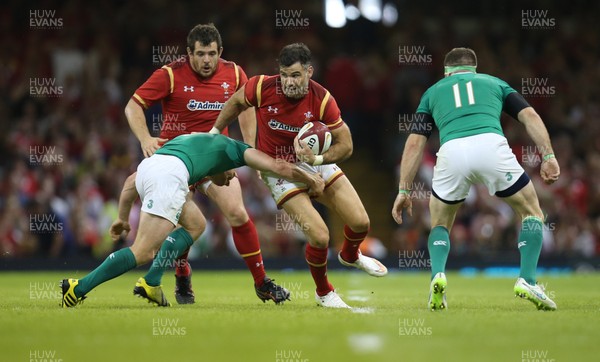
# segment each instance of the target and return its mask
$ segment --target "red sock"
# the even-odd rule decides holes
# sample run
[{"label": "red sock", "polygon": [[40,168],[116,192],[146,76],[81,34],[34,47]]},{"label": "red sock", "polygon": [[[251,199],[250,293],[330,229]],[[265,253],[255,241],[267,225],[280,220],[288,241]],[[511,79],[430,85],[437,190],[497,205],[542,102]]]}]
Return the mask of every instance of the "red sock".
[{"label": "red sock", "polygon": [[353,231],[348,225],[344,225],[344,241],[343,246],[341,251],[341,255],[344,260],[351,263],[358,259],[359,246],[368,234],[368,231],[358,233]]},{"label": "red sock", "polygon": [[319,296],[323,296],[334,290],[333,286],[329,282],[327,276],[327,254],[328,250],[327,248],[321,249],[313,247],[309,244],[306,245],[305,257],[310,269],[313,278],[316,285],[316,291]]},{"label": "red sock", "polygon": [[176,268],[175,272],[177,277],[186,276],[190,276],[191,274],[191,268],[187,259],[188,259],[189,247],[187,250],[176,259]]},{"label": "red sock", "polygon": [[236,227],[232,227],[232,233],[235,246],[238,252],[244,259],[254,279],[255,285],[259,287],[263,285],[266,274],[263,263],[257,232],[253,222],[250,218],[245,224]]}]

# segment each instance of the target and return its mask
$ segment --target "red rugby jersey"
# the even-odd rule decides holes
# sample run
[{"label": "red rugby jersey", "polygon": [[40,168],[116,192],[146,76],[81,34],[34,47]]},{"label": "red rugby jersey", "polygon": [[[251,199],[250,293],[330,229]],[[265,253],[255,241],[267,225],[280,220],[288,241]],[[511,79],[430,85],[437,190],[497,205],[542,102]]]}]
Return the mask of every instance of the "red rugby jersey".
[{"label": "red rugby jersey", "polygon": [[[160,137],[170,139],[182,134],[187,134],[193,132],[208,132],[212,127],[225,102],[242,86],[248,81],[244,70],[233,62],[219,59],[216,72],[209,78],[201,78],[191,67],[188,55],[156,70],[144,84],[137,89],[132,98],[139,105],[146,109],[158,101],[162,102],[162,126],[160,130]],[[157,127],[159,120],[151,123]],[[227,134],[226,128],[223,133]]]},{"label": "red rugby jersey", "polygon": [[313,80],[309,80],[308,92],[302,99],[292,99],[285,96],[281,88],[280,75],[270,76],[260,75],[249,79],[245,87],[245,98],[248,105],[255,107],[257,122],[257,148],[273,157],[280,158],[293,162],[296,158],[293,145],[293,141],[297,134],[304,124],[310,121],[321,121],[333,130],[343,125],[340,111],[335,100],[325,88]]}]

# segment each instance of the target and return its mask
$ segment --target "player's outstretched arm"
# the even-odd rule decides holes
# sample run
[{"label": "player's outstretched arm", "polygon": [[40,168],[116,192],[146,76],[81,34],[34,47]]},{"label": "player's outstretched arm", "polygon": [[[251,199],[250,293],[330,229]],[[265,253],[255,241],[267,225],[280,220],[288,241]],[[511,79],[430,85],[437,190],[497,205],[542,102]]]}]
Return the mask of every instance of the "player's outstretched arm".
[{"label": "player's outstretched arm", "polygon": [[220,133],[224,128],[230,124],[244,111],[250,107],[246,102],[244,93],[245,91],[245,84],[237,91],[234,94],[224,105],[210,133]]},{"label": "player's outstretched arm", "polygon": [[534,142],[542,155],[542,162],[540,172],[541,176],[545,183],[550,184],[558,180],[560,173],[560,168],[553,151],[549,135],[547,130],[541,118],[534,109],[533,107],[525,107],[518,114],[518,120],[524,124],[527,132]]},{"label": "player's outstretched arm", "polygon": [[256,147],[256,140],[257,124],[256,115],[254,107],[250,107],[245,110],[239,114],[238,118],[239,124],[243,139],[243,141],[254,148]]},{"label": "player's outstretched arm", "polygon": [[268,171],[276,173],[286,180],[296,182],[301,182],[309,186],[309,195],[315,197],[319,197],[323,192],[325,184],[323,179],[319,173],[311,174],[301,169],[295,165],[284,160],[278,159],[277,160],[258,150],[250,148],[244,152],[244,158],[248,166],[261,171]]},{"label": "player's outstretched arm", "polygon": [[120,196],[118,208],[118,218],[113,223],[110,228],[110,235],[113,240],[117,240],[125,231],[125,236],[131,230],[130,226],[128,222],[129,215],[134,201],[137,199],[138,195],[135,185],[135,180],[137,172],[135,172],[126,179]]},{"label": "player's outstretched arm", "polygon": [[140,142],[144,157],[150,157],[153,153],[160,148],[160,144],[165,142],[168,140],[151,136],[147,127],[144,113],[142,107],[134,101],[131,98],[125,108],[125,115],[132,131]]},{"label": "player's outstretched arm", "polygon": [[395,200],[392,211],[392,215],[394,219],[398,224],[402,224],[402,209],[406,208],[409,216],[412,216],[412,205],[410,197],[410,191],[412,188],[412,184],[422,160],[424,148],[428,139],[425,135],[410,134],[406,141],[402,157],[400,169],[400,173],[399,192]]}]

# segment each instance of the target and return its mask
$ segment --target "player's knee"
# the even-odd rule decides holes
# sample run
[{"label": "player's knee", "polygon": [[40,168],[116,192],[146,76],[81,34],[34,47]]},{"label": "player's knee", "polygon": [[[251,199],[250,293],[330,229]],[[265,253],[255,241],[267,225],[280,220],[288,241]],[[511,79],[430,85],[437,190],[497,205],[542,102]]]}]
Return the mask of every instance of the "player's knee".
[{"label": "player's knee", "polygon": [[538,218],[543,219],[543,213],[537,201],[537,198],[533,198],[533,199],[522,202],[512,207],[522,220],[529,217],[534,217]]},{"label": "player's knee", "polygon": [[329,242],[329,231],[325,228],[326,229],[315,230],[309,233],[308,238],[309,244],[314,247],[319,248],[325,248],[328,246]]},{"label": "player's knee", "polygon": [[431,212],[430,224],[431,228],[432,229],[439,226],[446,228],[447,230],[451,230],[452,227],[454,222],[454,216],[449,214],[443,213]]},{"label": "player's knee", "polygon": [[[200,236],[204,231],[206,227],[206,222],[202,214],[198,210],[198,214],[191,212],[185,213],[186,217],[179,220],[179,222],[182,227],[190,236],[194,240],[200,237]],[[192,211],[191,209],[188,211]]]},{"label": "player's knee", "polygon": [[540,219],[540,220],[544,220],[544,216],[542,211],[540,207],[531,206],[533,207],[528,207],[523,209],[519,214],[521,220],[523,220],[530,217],[534,217]]},{"label": "player's knee", "polygon": [[239,226],[247,222],[249,218],[246,209],[242,206],[234,207],[227,210],[223,210],[224,214],[231,226]]},{"label": "player's knee", "polygon": [[370,227],[370,221],[368,216],[365,212],[365,214],[361,216],[358,220],[348,225],[353,232],[359,233],[369,231]]},{"label": "player's knee", "polygon": [[194,240],[195,241],[196,240],[201,236],[205,229],[205,224],[203,223],[202,225],[198,225],[190,228],[186,227],[185,229],[189,234],[193,241]]}]

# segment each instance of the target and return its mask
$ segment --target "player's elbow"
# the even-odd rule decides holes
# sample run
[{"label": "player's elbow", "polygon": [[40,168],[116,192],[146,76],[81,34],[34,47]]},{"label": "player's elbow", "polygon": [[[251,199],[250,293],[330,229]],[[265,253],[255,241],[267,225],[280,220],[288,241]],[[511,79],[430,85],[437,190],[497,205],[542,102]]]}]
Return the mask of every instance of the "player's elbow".
[{"label": "player's elbow", "polygon": [[353,152],[353,148],[351,144],[349,147],[346,147],[345,152],[342,157],[342,161],[349,159],[352,156]]},{"label": "player's elbow", "polygon": [[232,107],[240,114],[249,108],[249,106],[245,101],[245,99],[243,93],[237,93],[236,91],[236,93],[233,97],[226,101],[225,106],[230,105],[228,106]]},{"label": "player's elbow", "polygon": [[339,162],[344,161],[348,159],[352,156],[353,152],[353,143],[352,141],[351,136],[344,139],[343,140],[343,141],[338,143],[338,151],[340,155],[338,163]]}]

